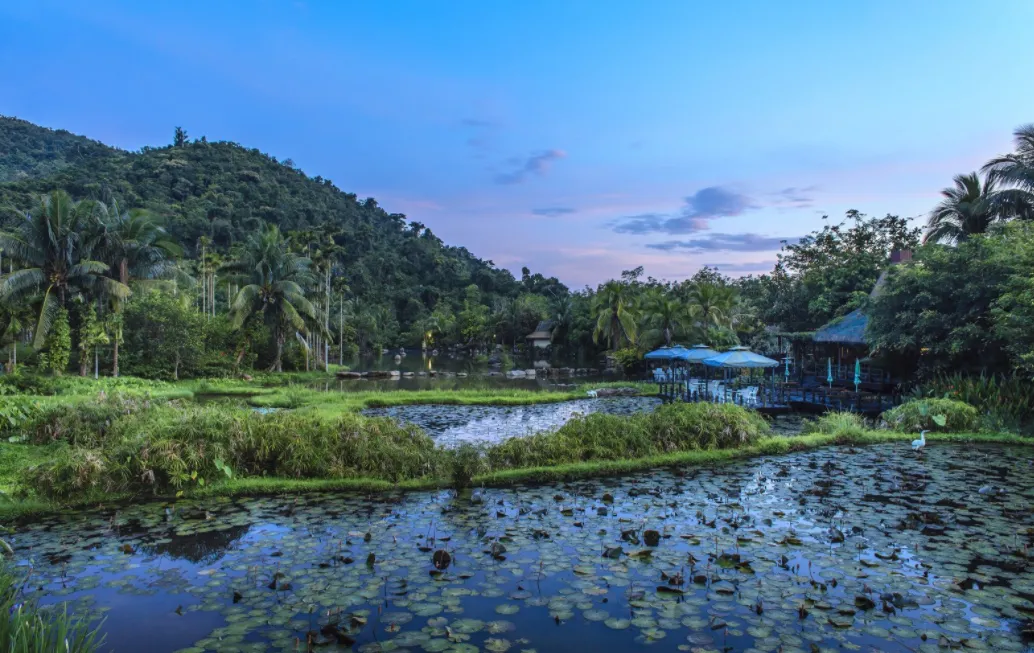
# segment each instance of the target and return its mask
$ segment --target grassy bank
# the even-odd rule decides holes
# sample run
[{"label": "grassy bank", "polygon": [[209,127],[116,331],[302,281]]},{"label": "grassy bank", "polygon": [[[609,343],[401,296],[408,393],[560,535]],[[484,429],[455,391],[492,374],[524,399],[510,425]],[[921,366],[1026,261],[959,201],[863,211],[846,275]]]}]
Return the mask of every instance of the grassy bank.
[{"label": "grassy bank", "polygon": [[364,409],[408,405],[434,404],[451,405],[496,405],[511,406],[561,402],[586,397],[585,391],[569,392],[537,391],[516,389],[448,390],[328,392],[301,387],[280,389],[248,398],[248,404],[257,407],[293,409],[309,409],[325,415],[339,414],[345,412],[356,412]]},{"label": "grassy bank", "polygon": [[[675,467],[714,466],[765,456],[775,456],[833,446],[859,446],[894,445],[904,448],[915,438],[914,434],[875,431],[860,435],[815,434],[795,437],[769,436],[748,447],[683,451],[626,459],[589,461],[489,471],[472,476],[472,487],[505,487],[523,484],[541,484],[589,479]],[[200,499],[223,497],[261,496],[330,491],[373,493],[427,490],[454,488],[456,484],[447,476],[407,479],[396,482],[370,477],[330,478],[291,478],[265,476],[221,480],[185,491],[185,498]],[[86,507],[129,501],[176,500],[175,493],[140,495],[124,493],[93,493],[60,502],[36,498],[26,498],[0,503],[0,518],[11,520]],[[957,434],[928,434],[928,445],[978,443],[1031,447],[1034,440],[1009,434],[961,433]]]},{"label": "grassy bank", "polygon": [[[666,405],[651,413],[622,416],[595,414],[573,419],[556,431],[511,439],[489,446],[443,449],[418,428],[335,408],[281,411],[266,415],[230,405],[198,405],[115,396],[71,406],[54,406],[22,424],[20,443],[0,443],[0,485],[12,500],[0,505],[0,513],[9,516],[115,501],[285,493],[322,490],[375,491],[539,483],[641,471],[657,467],[716,464],[762,455],[774,455],[836,444],[906,446],[915,434],[868,430],[856,415],[832,414],[815,422],[809,434],[791,437],[769,436],[767,423],[755,413],[737,406],[701,403]],[[957,441],[972,442],[1029,443],[1016,435],[970,434],[930,434],[930,443]],[[405,402],[413,392],[362,395],[360,401]],[[450,393],[435,397],[435,402],[478,402],[486,396]],[[527,393],[511,390],[513,401],[528,401]]]}]

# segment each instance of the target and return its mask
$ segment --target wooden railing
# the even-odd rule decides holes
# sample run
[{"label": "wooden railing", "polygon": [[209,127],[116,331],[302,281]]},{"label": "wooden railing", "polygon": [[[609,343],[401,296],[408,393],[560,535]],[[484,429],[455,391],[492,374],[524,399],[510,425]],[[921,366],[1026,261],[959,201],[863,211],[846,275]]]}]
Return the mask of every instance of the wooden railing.
[{"label": "wooden railing", "polygon": [[[767,382],[743,385],[726,385],[718,397],[707,388],[701,389],[699,385],[688,391],[686,382],[661,382],[659,395],[665,401],[676,401],[689,402],[704,401],[741,404],[751,408],[770,411],[785,411],[794,410],[818,412],[832,411],[847,411],[871,415],[876,415],[901,403],[901,396],[895,393],[873,392],[848,390],[843,388],[823,386],[804,387],[794,383],[777,383]],[[748,401],[739,390],[752,385],[758,388],[755,401]]]}]

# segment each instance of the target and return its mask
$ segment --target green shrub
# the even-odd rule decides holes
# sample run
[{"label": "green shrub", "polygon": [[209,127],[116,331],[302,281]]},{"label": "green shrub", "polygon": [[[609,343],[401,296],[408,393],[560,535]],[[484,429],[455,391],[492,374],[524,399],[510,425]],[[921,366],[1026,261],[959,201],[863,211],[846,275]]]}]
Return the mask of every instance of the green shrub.
[{"label": "green shrub", "polygon": [[0,436],[11,438],[16,440],[25,437],[23,433],[24,425],[38,417],[42,411],[40,402],[37,398],[23,395],[0,395]]},{"label": "green shrub", "polygon": [[598,413],[573,419],[554,432],[512,438],[488,449],[488,459],[493,469],[501,469],[562,464],[587,461],[628,459],[696,449],[734,448],[752,444],[768,431],[768,424],[754,412],[731,404],[692,403],[664,405],[653,413],[622,417]]},{"label": "green shrub", "polygon": [[471,486],[474,477],[488,470],[488,464],[483,447],[469,443],[465,443],[453,450],[449,451],[450,476],[454,487],[459,488],[466,488]]},{"label": "green shrub", "polygon": [[752,444],[769,430],[767,422],[755,412],[736,405],[701,402],[684,404],[666,404],[647,417],[654,438],[662,452],[696,449],[734,448]]},{"label": "green shrub", "polygon": [[983,415],[983,427],[990,431],[1008,431],[1029,432],[1034,430],[1034,385],[1029,378],[1019,374],[1006,376],[988,375],[971,376],[957,374],[938,378],[924,383],[919,391],[922,396],[961,400],[973,406]]},{"label": "green shrub", "polygon": [[808,434],[816,433],[848,437],[857,437],[865,434],[868,430],[863,418],[855,413],[847,412],[831,412],[823,415],[817,419],[806,422],[803,431]]},{"label": "green shrub", "polygon": [[924,430],[946,432],[966,432],[975,430],[979,423],[979,415],[976,408],[964,402],[950,399],[942,399],[930,398],[910,401],[885,412],[883,418],[892,430],[908,432]]},{"label": "green shrub", "polygon": [[68,615],[64,605],[40,606],[33,596],[26,596],[23,591],[27,581],[19,581],[13,569],[3,568],[0,572],[0,639],[4,644],[3,650],[12,653],[92,653],[101,647],[104,638],[82,621]]}]

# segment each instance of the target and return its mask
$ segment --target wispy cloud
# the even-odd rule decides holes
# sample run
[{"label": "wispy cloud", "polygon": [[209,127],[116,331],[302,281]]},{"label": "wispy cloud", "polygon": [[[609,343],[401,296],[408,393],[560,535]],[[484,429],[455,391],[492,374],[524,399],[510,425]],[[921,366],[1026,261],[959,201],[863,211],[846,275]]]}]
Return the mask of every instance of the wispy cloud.
[{"label": "wispy cloud", "polygon": [[500,124],[490,120],[476,118],[465,118],[460,121],[461,127],[465,130],[468,135],[466,141],[466,145],[473,149],[475,158],[484,158],[493,147],[494,140],[496,132],[501,128]]},{"label": "wispy cloud", "polygon": [[532,209],[531,213],[538,216],[549,217],[558,217],[564,215],[572,214],[576,212],[576,209],[568,207],[547,207],[543,208]]},{"label": "wispy cloud", "polygon": [[545,174],[553,162],[566,157],[566,152],[556,149],[551,149],[531,155],[524,159],[518,158],[512,158],[508,162],[511,167],[510,171],[497,174],[495,178],[496,183],[504,185],[517,184],[525,181],[531,176],[540,176]]},{"label": "wispy cloud", "polygon": [[780,209],[795,209],[808,208],[814,206],[814,192],[818,190],[818,186],[811,185],[804,187],[788,187],[776,192],[769,194],[772,199],[771,205]]},{"label": "wispy cloud", "polygon": [[754,252],[779,250],[785,241],[796,241],[796,238],[762,236],[754,233],[727,234],[719,233],[713,233],[698,238],[685,240],[671,240],[658,243],[646,244],[648,248],[664,251],[680,250],[695,253],[714,251]]},{"label": "wispy cloud", "polygon": [[679,214],[667,214],[653,213],[630,216],[618,220],[612,223],[615,232],[634,234],[663,233],[674,235],[690,234],[705,230],[709,227],[710,219],[742,215],[746,211],[759,208],[749,196],[718,186],[704,188],[685,198],[685,204]]}]

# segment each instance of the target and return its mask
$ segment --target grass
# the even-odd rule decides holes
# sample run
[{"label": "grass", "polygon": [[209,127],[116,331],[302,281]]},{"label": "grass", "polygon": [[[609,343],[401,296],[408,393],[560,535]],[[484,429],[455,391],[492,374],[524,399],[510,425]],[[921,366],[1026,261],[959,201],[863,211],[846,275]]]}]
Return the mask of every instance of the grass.
[{"label": "grass", "polygon": [[281,389],[249,398],[248,403],[256,407],[307,409],[326,416],[359,411],[364,409],[408,405],[436,404],[447,405],[525,405],[561,402],[585,397],[585,392],[561,392],[514,389],[480,389],[450,390],[327,392],[306,388],[296,387]]},{"label": "grass", "polygon": [[[471,485],[478,487],[503,487],[525,484],[543,484],[611,476],[674,467],[713,466],[764,456],[775,456],[833,446],[870,446],[890,444],[904,445],[914,439],[914,434],[871,430],[863,435],[814,434],[797,436],[770,436],[762,438],[752,445],[743,448],[681,451],[629,459],[589,461],[551,465],[530,466],[482,473],[473,477]],[[450,478],[439,476],[393,482],[369,477],[303,479],[299,478],[263,477],[234,478],[190,489],[186,494],[191,500],[221,497],[259,496],[329,491],[377,492],[428,490],[454,487]],[[0,504],[0,518],[11,520],[39,516],[54,512],[130,500],[135,497],[127,493],[85,496],[63,503],[28,499]],[[975,443],[1032,446],[1034,440],[1010,434],[964,433],[941,433],[927,435],[928,445]],[[174,499],[171,494],[149,496],[147,500]],[[1,449],[23,445],[0,445]],[[0,477],[9,472],[0,469]]]},{"label": "grass", "polygon": [[[31,401],[38,407],[3,433],[4,439],[13,433],[27,444],[0,443],[0,489],[9,500],[0,503],[0,515],[9,517],[124,500],[285,493],[325,490],[364,492],[554,481],[632,472],[667,466],[716,464],[758,455],[774,455],[835,444],[867,445],[912,440],[915,434],[873,431],[854,415],[833,413],[817,419],[801,437],[772,437],[759,416],[734,405],[686,404],[664,406],[654,413],[622,417],[598,414],[572,420],[555,432],[508,440],[497,445],[444,450],[417,428],[356,413],[365,408],[420,404],[471,405],[522,405],[585,398],[585,388],[628,387],[627,383],[585,384],[572,393],[484,387],[464,390],[324,392],[300,384],[269,388],[252,381],[224,380],[170,384],[124,380],[100,385],[113,391],[34,397],[8,395],[8,400]],[[197,394],[246,395],[250,405],[292,409],[261,416],[238,402],[199,405],[187,400],[167,400]],[[929,441],[1030,443],[1014,435],[965,433],[930,435]],[[93,387],[79,379],[61,389]],[[650,384],[638,384],[649,393]]]},{"label": "grass", "polygon": [[92,653],[100,649],[103,643],[103,637],[66,611],[65,605],[41,607],[32,596],[26,594],[31,578],[20,579],[16,574],[17,570],[4,566],[0,571],[0,639],[3,643],[3,650],[10,653]]}]

